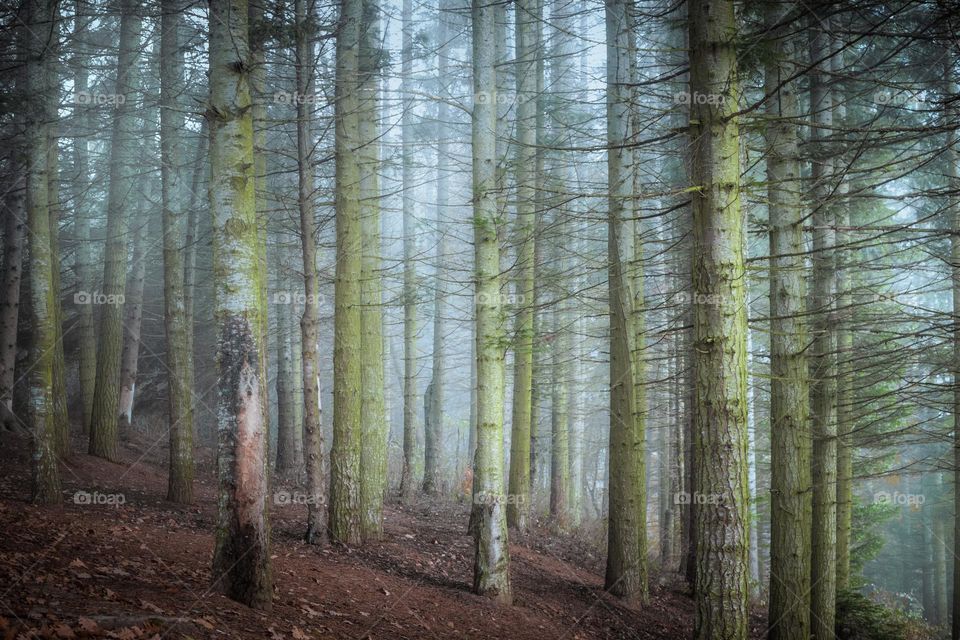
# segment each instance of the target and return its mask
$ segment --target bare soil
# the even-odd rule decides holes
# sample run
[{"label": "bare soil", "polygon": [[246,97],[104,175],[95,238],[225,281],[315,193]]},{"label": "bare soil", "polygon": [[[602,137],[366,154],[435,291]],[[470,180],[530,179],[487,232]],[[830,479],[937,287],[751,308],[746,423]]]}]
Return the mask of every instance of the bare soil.
[{"label": "bare soil", "polygon": [[[306,508],[301,505],[271,505],[272,544],[275,593],[272,612],[258,612],[230,600],[210,588],[216,489],[211,452],[202,452],[196,484],[196,504],[185,508],[165,501],[166,477],[152,442],[125,442],[120,465],[74,452],[61,467],[65,504],[53,508],[29,505],[29,456],[23,436],[4,431],[0,436],[0,638],[148,638],[393,639],[446,638],[538,640],[555,639],[671,639],[692,637],[693,603],[679,582],[653,588],[648,605],[632,609],[603,591],[603,559],[598,542],[551,534],[545,527],[510,542],[515,605],[504,608],[471,593],[472,559],[471,540],[466,534],[468,507],[454,502],[423,501],[411,508],[387,505],[384,541],[359,548],[305,544],[300,541]],[[79,490],[104,497],[122,493],[123,504],[76,504],[73,495]],[[86,450],[78,439],[74,451]]]}]

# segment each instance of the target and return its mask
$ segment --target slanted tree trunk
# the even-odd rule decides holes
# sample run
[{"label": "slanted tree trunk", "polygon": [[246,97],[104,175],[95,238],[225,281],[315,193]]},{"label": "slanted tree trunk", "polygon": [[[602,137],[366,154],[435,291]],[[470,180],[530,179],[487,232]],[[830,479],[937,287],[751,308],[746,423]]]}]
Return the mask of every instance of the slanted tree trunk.
[{"label": "slanted tree trunk", "polygon": [[191,322],[186,313],[184,297],[184,244],[186,219],[182,145],[182,132],[184,124],[180,101],[184,86],[183,55],[181,39],[183,0],[163,0],[161,8],[160,78],[161,104],[160,112],[161,140],[161,183],[164,283],[164,323],[166,339],[170,451],[167,500],[188,505],[193,499],[193,416],[192,373],[188,334],[191,330]]},{"label": "slanted tree trunk", "polygon": [[[118,300],[125,294],[127,271],[127,245],[128,227],[126,214],[131,196],[135,192],[139,179],[137,141],[141,136],[137,114],[136,94],[139,90],[138,55],[140,43],[141,19],[138,13],[139,5],[133,0],[122,0],[115,94],[125,96],[114,108],[110,149],[106,236],[102,293],[107,299]],[[117,452],[121,359],[124,340],[124,309],[122,304],[102,304],[97,352],[97,368],[89,446],[89,454],[116,461]]]},{"label": "slanted tree trunk", "polygon": [[337,255],[335,280],[333,426],[329,512],[329,529],[332,540],[352,546],[361,542],[360,505],[362,376],[361,345],[361,249],[360,166],[356,151],[360,145],[359,53],[363,7],[363,0],[341,0],[340,21],[337,38],[336,100],[335,117],[336,139],[336,217]]},{"label": "slanted tree trunk", "polygon": [[474,204],[475,298],[477,373],[477,449],[475,458],[474,481],[476,499],[474,540],[475,544],[473,590],[478,594],[492,598],[503,604],[511,604],[512,598],[509,571],[509,552],[504,490],[502,441],[503,437],[504,382],[503,312],[500,294],[500,257],[496,192],[496,122],[495,19],[495,6],[480,0],[472,0],[473,91],[472,130],[472,155]]},{"label": "slanted tree trunk", "polygon": [[733,0],[694,0],[689,5],[690,51],[690,135],[694,250],[693,275],[694,431],[694,476],[693,495],[696,581],[694,637],[698,640],[745,640],[748,636],[748,513],[749,501],[747,463],[747,330],[743,224],[739,198],[739,131],[737,117],[739,94],[735,43],[737,30]]},{"label": "slanted tree trunk", "polygon": [[[313,148],[311,101],[300,99],[297,108],[298,180],[298,200],[304,276],[305,305],[301,323],[301,358],[303,393],[303,458],[306,465],[308,499],[308,517],[304,540],[310,544],[319,542],[325,516],[326,497],[319,378],[319,290],[317,278],[315,224],[313,202],[314,185],[311,152]],[[300,96],[313,95],[313,49],[312,40],[313,0],[295,0],[296,34],[296,73],[297,91]]]},{"label": "slanted tree trunk", "polygon": [[253,130],[249,76],[251,68],[247,0],[212,0],[210,4],[210,102],[207,114],[210,131],[210,198],[214,251],[214,276],[218,282],[215,311],[219,391],[218,418],[218,521],[213,566],[213,584],[231,598],[254,608],[270,610],[273,593],[269,543],[266,406],[264,395],[261,320],[263,312],[260,284],[265,275],[259,258],[260,235],[255,202],[254,181]]},{"label": "slanted tree trunk", "polygon": [[765,64],[765,89],[769,96],[767,104],[766,145],[768,191],[770,270],[770,385],[771,491],[770,592],[768,637],[772,640],[808,640],[810,627],[810,601],[811,470],[810,465],[811,446],[808,431],[809,410],[805,300],[803,217],[797,123],[800,113],[796,82],[780,83],[794,73],[796,47],[792,37],[782,35],[789,9],[771,2],[766,9],[766,22],[770,35],[770,53]]},{"label": "slanted tree trunk", "polygon": [[31,501],[42,504],[56,504],[62,501],[57,455],[56,410],[54,404],[54,350],[58,335],[54,298],[58,293],[54,286],[52,254],[50,238],[49,195],[49,146],[52,142],[49,124],[56,115],[49,68],[53,63],[53,49],[50,44],[57,38],[57,9],[54,0],[30,0],[26,3],[23,29],[18,29],[25,53],[25,84],[21,102],[26,108],[24,115],[25,129],[22,166],[27,167],[26,182],[26,203],[29,247],[28,310],[31,335],[26,371],[29,403],[27,421],[32,436]]},{"label": "slanted tree trunk", "polygon": [[608,229],[607,243],[610,344],[609,369],[610,408],[608,482],[609,494],[608,521],[608,545],[605,582],[606,590],[629,601],[644,601],[647,593],[646,559],[641,553],[645,532],[641,513],[645,508],[640,491],[641,448],[637,439],[634,379],[629,322],[632,296],[624,258],[629,237],[626,232],[626,220],[630,217],[632,192],[631,150],[625,146],[630,139],[630,31],[632,27],[632,3],[628,0],[606,0],[607,113]]}]

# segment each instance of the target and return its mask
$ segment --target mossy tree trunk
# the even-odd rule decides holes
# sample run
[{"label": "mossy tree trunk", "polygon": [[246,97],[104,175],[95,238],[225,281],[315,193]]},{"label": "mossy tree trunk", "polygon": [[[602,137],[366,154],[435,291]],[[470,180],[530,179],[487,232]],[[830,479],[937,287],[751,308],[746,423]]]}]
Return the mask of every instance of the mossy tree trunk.
[{"label": "mossy tree trunk", "polygon": [[814,314],[810,349],[811,359],[810,405],[812,417],[813,442],[812,465],[813,491],[811,557],[811,635],[817,640],[832,640],[835,632],[837,501],[837,443],[836,309],[835,305],[836,281],[834,211],[832,198],[833,164],[832,151],[825,142],[833,125],[833,105],[829,55],[831,48],[829,7],[823,3],[814,5],[816,14],[809,17],[809,55],[815,63],[809,74],[810,117],[815,124],[810,130],[812,157],[811,179],[812,233],[812,291],[810,313]]},{"label": "mossy tree trunk", "polygon": [[538,59],[542,54],[540,47],[540,0],[518,0],[515,11],[516,33],[516,130],[516,216],[517,268],[516,289],[518,307],[514,339],[514,365],[509,482],[509,500],[507,506],[507,524],[522,533],[527,530],[531,496],[531,440],[533,436],[531,424],[533,369],[536,188],[535,164],[537,151],[537,83]]},{"label": "mossy tree trunk", "polygon": [[360,50],[360,148],[357,152],[360,160],[360,193],[362,245],[361,285],[362,435],[360,490],[361,510],[361,532],[364,540],[379,540],[383,532],[383,504],[386,488],[388,428],[384,392],[384,356],[381,254],[380,189],[378,175],[380,170],[379,89],[381,72],[380,9],[376,0],[364,0]]},{"label": "mossy tree trunk", "polygon": [[361,346],[361,317],[362,221],[360,199],[360,163],[356,153],[360,143],[359,54],[364,0],[341,0],[337,44],[335,128],[336,186],[336,234],[337,254],[335,282],[333,415],[333,435],[330,466],[329,530],[332,541],[353,545],[361,543],[360,508],[362,373]]},{"label": "mossy tree trunk", "polygon": [[55,112],[49,67],[54,63],[52,42],[57,38],[57,8],[54,0],[31,0],[25,4],[24,29],[18,29],[25,55],[25,86],[21,96],[25,111],[25,129],[22,166],[27,167],[26,184],[27,237],[29,256],[27,312],[31,335],[26,371],[29,403],[27,420],[32,438],[31,501],[42,504],[56,504],[62,501],[57,452],[56,413],[54,394],[54,352],[58,336],[53,269],[57,268],[52,259],[49,208],[49,146],[54,143],[50,128]]},{"label": "mossy tree trunk", "polygon": [[647,592],[646,559],[641,553],[645,532],[642,526],[645,505],[640,494],[641,446],[636,433],[636,410],[630,317],[632,297],[625,258],[631,237],[625,222],[631,217],[633,178],[631,168],[632,151],[626,146],[630,138],[630,74],[632,65],[630,39],[633,5],[629,0],[606,0],[607,116],[608,227],[607,244],[610,348],[609,365],[609,399],[610,407],[608,481],[609,495],[608,520],[608,544],[605,581],[605,589],[634,603],[645,600]]},{"label": "mossy tree trunk", "polygon": [[473,93],[472,127],[473,219],[475,262],[475,299],[477,375],[477,444],[474,473],[475,500],[474,517],[474,592],[507,605],[512,602],[509,568],[509,551],[505,507],[503,467],[504,351],[504,317],[500,293],[500,256],[497,204],[496,115],[495,6],[480,0],[472,0]]},{"label": "mossy tree trunk", "polygon": [[696,640],[745,640],[749,634],[748,601],[748,510],[749,504],[747,454],[747,330],[743,219],[740,208],[739,128],[736,113],[739,101],[736,48],[737,26],[733,0],[695,0],[688,5],[690,37],[690,117],[693,232],[693,281],[694,425],[694,481],[691,501],[694,511]]},{"label": "mossy tree trunk", "polygon": [[765,89],[770,96],[767,103],[766,143],[768,192],[770,269],[771,467],[771,509],[769,639],[774,640],[808,640],[810,627],[811,477],[810,459],[811,449],[808,432],[809,410],[805,300],[803,216],[797,123],[800,114],[797,82],[780,83],[794,73],[796,47],[792,36],[782,34],[789,10],[771,2],[766,8],[766,25],[770,29],[769,54],[765,67]]},{"label": "mossy tree trunk", "polygon": [[250,90],[251,53],[249,44],[248,9],[246,0],[213,0],[210,4],[210,98],[207,118],[210,129],[210,205],[212,217],[216,295],[214,322],[216,326],[219,399],[218,410],[218,519],[213,566],[213,583],[229,597],[256,609],[271,609],[273,593],[269,543],[266,400],[264,396],[261,319],[264,312],[261,285],[264,274],[260,257],[260,234],[255,201],[253,124]]},{"label": "mossy tree trunk", "polygon": [[[136,96],[140,88],[137,58],[140,46],[141,19],[139,15],[139,4],[133,0],[122,0],[121,7],[119,45],[115,91],[118,102],[114,108],[110,148],[106,235],[102,294],[115,301],[124,297],[126,287],[128,222],[126,210],[138,184],[139,160],[136,141],[141,137]],[[88,453],[110,460],[118,460],[117,448],[121,360],[124,338],[124,305],[117,303],[101,305],[97,355],[97,369]]]}]

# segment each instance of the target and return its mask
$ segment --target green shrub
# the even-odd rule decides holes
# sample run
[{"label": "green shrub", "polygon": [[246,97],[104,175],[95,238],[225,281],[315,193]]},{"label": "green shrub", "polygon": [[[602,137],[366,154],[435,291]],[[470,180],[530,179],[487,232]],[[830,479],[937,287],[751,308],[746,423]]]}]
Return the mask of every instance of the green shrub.
[{"label": "green shrub", "polygon": [[932,640],[937,637],[933,629],[917,616],[899,610],[886,607],[855,591],[845,591],[838,594],[836,616],[836,632],[838,640]]}]

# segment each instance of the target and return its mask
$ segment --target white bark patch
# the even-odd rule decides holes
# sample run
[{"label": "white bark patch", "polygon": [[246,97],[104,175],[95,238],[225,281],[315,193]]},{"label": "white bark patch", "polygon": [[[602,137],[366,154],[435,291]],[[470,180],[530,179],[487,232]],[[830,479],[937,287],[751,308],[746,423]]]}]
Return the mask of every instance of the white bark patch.
[{"label": "white bark patch", "polygon": [[261,401],[259,396],[260,386],[256,371],[249,361],[243,363],[236,390],[237,397],[235,402],[237,437],[235,453],[235,471],[236,485],[235,496],[238,522],[242,526],[251,525],[258,531],[263,531],[265,527],[263,520],[263,499],[266,493],[266,480],[264,470],[265,440]]}]

